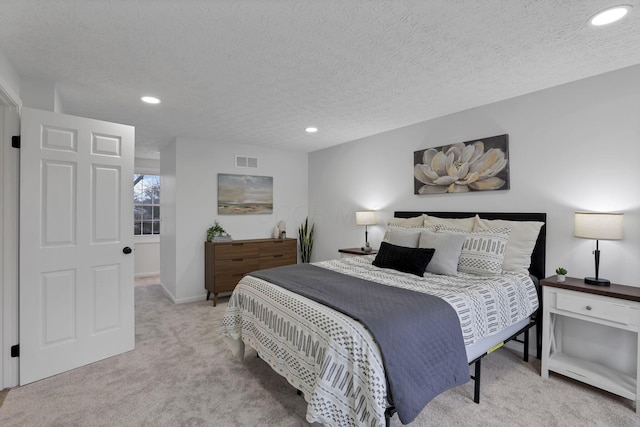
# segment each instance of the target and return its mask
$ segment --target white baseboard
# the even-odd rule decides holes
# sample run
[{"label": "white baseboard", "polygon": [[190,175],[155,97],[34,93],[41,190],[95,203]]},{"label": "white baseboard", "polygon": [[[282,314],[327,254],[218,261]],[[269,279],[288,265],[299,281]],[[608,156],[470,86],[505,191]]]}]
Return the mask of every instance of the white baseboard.
[{"label": "white baseboard", "polygon": [[176,299],[167,289],[161,282],[160,284],[166,296],[175,304],[180,304],[187,303],[204,301],[206,298],[206,293],[204,293],[200,296],[196,296],[192,297]]},{"label": "white baseboard", "polygon": [[133,276],[136,278],[139,278],[153,276],[159,275],[161,274],[159,270],[158,272],[153,272],[137,273]]}]

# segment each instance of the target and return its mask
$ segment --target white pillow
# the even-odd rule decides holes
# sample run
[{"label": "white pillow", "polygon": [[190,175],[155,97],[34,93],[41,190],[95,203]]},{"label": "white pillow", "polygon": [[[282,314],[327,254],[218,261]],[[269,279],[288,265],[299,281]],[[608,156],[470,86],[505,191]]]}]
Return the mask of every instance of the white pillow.
[{"label": "white pillow", "polygon": [[388,225],[399,225],[417,227],[422,227],[424,224],[424,219],[425,215],[424,214],[416,217],[406,218],[397,218],[395,217],[388,220]]},{"label": "white pillow", "polygon": [[475,221],[475,217],[465,218],[440,218],[438,217],[425,215],[424,222],[424,226],[435,226],[440,225],[465,231],[472,231],[474,226]]},{"label": "white pillow", "polygon": [[[426,230],[436,232],[438,227],[414,227],[406,225],[396,225],[390,224],[387,228],[382,239],[385,242],[391,243],[392,245],[409,247],[414,248],[418,248],[418,241],[420,238],[420,232]],[[415,236],[415,244],[413,240]]]},{"label": "white pillow", "polygon": [[476,216],[475,220],[474,231],[478,231],[506,227],[511,229],[502,267],[503,271],[515,272],[524,270],[528,270],[531,263],[531,255],[535,246],[540,230],[544,224],[543,222],[527,221],[491,220],[483,219]]},{"label": "white pillow", "polygon": [[[460,256],[458,266],[458,271],[461,272],[485,276],[501,274],[506,247],[509,238],[510,228],[495,228],[495,229],[475,231],[475,232],[465,232],[465,241]],[[443,227],[438,228],[438,233],[459,234],[462,230]]]},{"label": "white pillow", "polygon": [[410,228],[390,227],[387,231],[383,240],[393,245],[414,248],[418,248],[418,242],[420,238],[421,228]]},{"label": "white pillow", "polygon": [[421,232],[418,248],[434,248],[435,252],[431,260],[427,266],[426,271],[431,273],[445,275],[456,275],[463,244],[466,238],[464,234],[453,234],[437,233],[426,230]]}]

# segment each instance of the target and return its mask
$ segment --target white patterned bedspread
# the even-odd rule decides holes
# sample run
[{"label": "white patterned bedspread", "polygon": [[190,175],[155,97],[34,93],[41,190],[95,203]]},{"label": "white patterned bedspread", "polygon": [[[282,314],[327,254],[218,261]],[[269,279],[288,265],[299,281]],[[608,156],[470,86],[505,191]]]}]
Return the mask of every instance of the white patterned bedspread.
[{"label": "white patterned bedspread", "polygon": [[[371,335],[360,323],[334,310],[265,281],[247,275],[239,283],[230,299],[221,327],[221,333],[237,357],[244,358],[244,342],[257,350],[261,358],[295,387],[303,392],[308,404],[306,419],[310,422],[319,422],[329,426],[385,426],[384,412],[386,407],[386,380],[380,352]],[[539,307],[535,286],[527,272],[506,274],[487,278],[473,275],[443,276],[426,273],[424,278],[394,270],[377,268],[371,264],[372,256],[352,257],[316,263],[314,265],[380,283],[427,293],[441,297],[455,309],[460,319],[465,345],[470,345],[484,337],[492,335],[530,316]]]}]

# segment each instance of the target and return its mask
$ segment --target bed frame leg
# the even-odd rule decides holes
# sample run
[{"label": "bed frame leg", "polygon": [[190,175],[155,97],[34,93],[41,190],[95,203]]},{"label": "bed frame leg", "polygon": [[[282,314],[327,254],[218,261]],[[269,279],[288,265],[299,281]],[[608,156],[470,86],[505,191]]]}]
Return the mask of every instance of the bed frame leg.
[{"label": "bed frame leg", "polygon": [[473,379],[474,379],[474,402],[479,405],[480,399],[480,392],[481,370],[481,360],[483,359],[478,359],[475,363],[475,371]]},{"label": "bed frame leg", "polygon": [[536,316],[536,324],[535,322],[536,330],[536,337],[537,355],[537,359],[541,361],[542,351],[542,327],[543,327],[541,314],[542,312],[540,307],[538,313]]},{"label": "bed frame leg", "polygon": [[386,427],[390,427],[390,420],[391,418],[394,414],[396,412],[395,407],[394,408],[393,406],[386,409],[384,415],[385,413],[385,425]]},{"label": "bed frame leg", "polygon": [[523,357],[525,362],[529,362],[529,352],[528,354],[529,346],[529,335],[530,329],[527,329],[524,333],[524,341],[523,345],[524,345]]}]

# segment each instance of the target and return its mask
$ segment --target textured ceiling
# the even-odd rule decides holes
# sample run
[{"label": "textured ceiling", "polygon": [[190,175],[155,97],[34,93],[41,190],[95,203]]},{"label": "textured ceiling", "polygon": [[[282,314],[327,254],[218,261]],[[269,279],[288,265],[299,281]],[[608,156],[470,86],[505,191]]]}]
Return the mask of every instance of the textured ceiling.
[{"label": "textured ceiling", "polygon": [[[131,0],[0,0],[0,48],[22,76],[56,83],[66,113],[136,125],[138,156],[154,158],[159,148],[179,136],[216,142],[258,144],[296,150],[312,151],[447,114],[640,63],[640,0],[621,1],[635,7],[625,20],[606,28],[591,28],[586,23],[590,15],[618,2],[614,0],[422,0],[418,1],[288,0]],[[139,96],[152,93],[164,101],[158,106],[142,105]],[[311,125],[321,128],[315,135],[305,134],[304,128]]]}]

